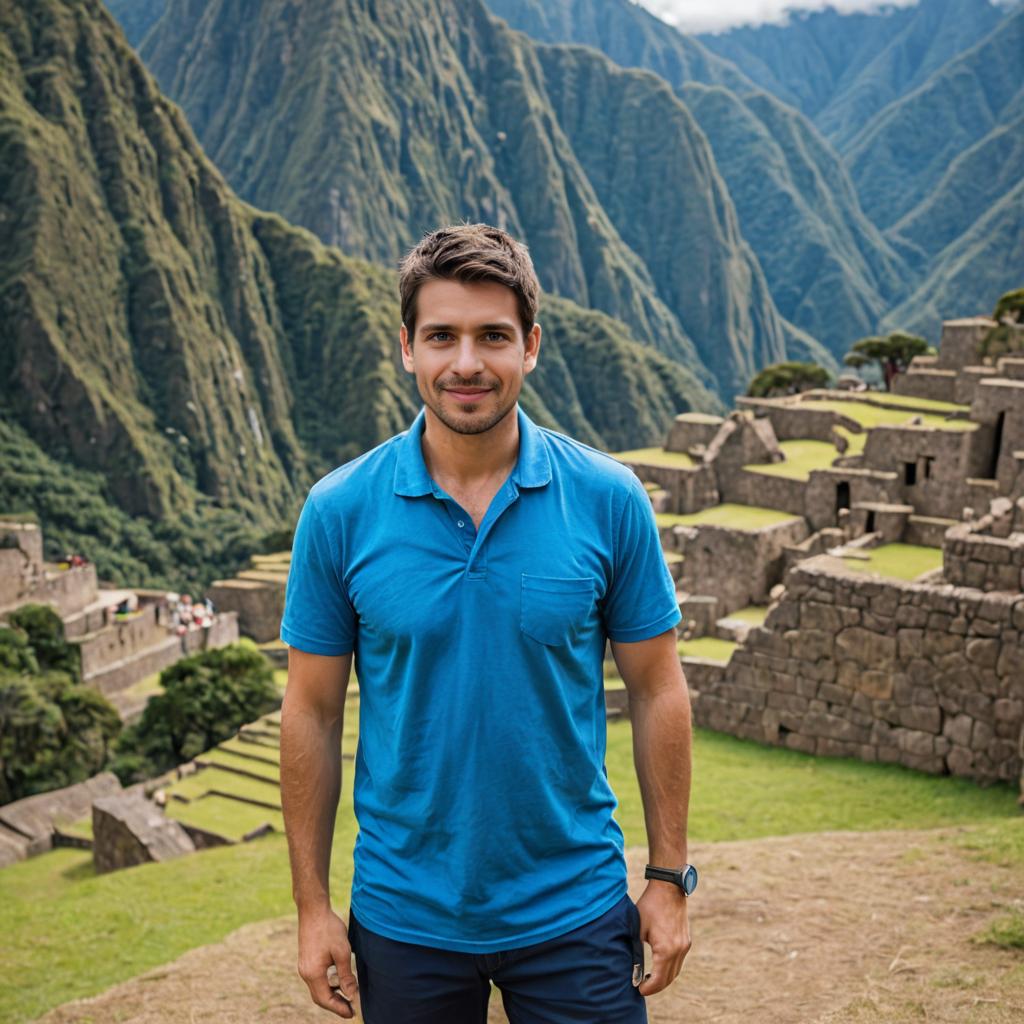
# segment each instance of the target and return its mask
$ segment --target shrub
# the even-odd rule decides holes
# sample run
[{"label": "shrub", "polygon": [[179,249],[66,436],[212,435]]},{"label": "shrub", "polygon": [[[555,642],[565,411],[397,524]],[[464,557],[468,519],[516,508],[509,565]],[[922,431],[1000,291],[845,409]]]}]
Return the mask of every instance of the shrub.
[{"label": "shrub", "polygon": [[103,769],[109,757],[111,743],[121,730],[121,721],[116,711],[100,693],[75,682],[66,672],[52,671],[36,676],[3,670],[0,674],[0,804],[83,781]]},{"label": "shrub", "polygon": [[150,699],[139,721],[125,730],[118,742],[110,767],[125,784],[163,773],[228,739],[243,725],[279,706],[279,697],[268,662],[252,643],[244,642],[186,657],[160,674],[164,692]]}]

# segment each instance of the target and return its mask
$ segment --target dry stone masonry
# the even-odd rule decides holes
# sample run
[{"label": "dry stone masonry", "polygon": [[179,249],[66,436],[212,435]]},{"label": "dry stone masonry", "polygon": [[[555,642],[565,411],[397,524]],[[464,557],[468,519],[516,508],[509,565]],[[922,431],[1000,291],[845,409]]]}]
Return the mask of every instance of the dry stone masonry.
[{"label": "dry stone masonry", "polygon": [[[917,358],[888,393],[818,389],[782,399],[739,399],[740,408],[724,419],[689,413],[675,418],[662,452],[627,453],[623,457],[648,484],[683,611],[683,660],[698,725],[813,754],[901,764],[917,770],[1020,785],[1024,760],[1024,359],[1019,354],[988,361],[981,354],[993,321],[977,318],[945,323],[938,356]],[[699,656],[701,638],[732,642],[731,653]],[[750,525],[746,512],[776,511],[775,522]]]}]

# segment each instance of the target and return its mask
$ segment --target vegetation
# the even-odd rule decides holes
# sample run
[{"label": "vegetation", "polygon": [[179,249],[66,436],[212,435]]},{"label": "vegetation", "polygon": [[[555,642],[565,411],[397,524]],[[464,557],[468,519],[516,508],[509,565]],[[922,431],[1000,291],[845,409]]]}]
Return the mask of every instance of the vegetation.
[{"label": "vegetation", "polygon": [[1002,355],[1024,350],[1024,287],[1007,292],[999,299],[992,316],[997,325],[988,331],[980,347],[981,356],[994,360]]},{"label": "vegetation", "polygon": [[694,459],[688,454],[684,452],[672,452],[660,447],[652,447],[611,453],[617,460],[628,463],[661,466],[673,468],[691,468],[695,466]]},{"label": "vegetation", "polygon": [[892,379],[899,373],[905,372],[913,358],[919,355],[934,354],[934,349],[922,338],[899,331],[895,331],[886,336],[863,338],[854,343],[850,351],[844,358],[844,362],[851,367],[857,368],[874,363],[880,367],[886,390],[891,390]]},{"label": "vegetation", "polygon": [[858,553],[858,557],[843,557],[849,568],[898,579],[913,580],[926,572],[941,568],[943,561],[941,548],[937,548],[901,543],[888,543]]},{"label": "vegetation", "polygon": [[755,530],[789,521],[797,517],[784,511],[774,509],[730,503],[722,503],[694,513],[686,514],[659,513],[655,516],[659,526],[685,525],[690,526],[705,524],[726,526],[741,530]]},{"label": "vegetation", "polygon": [[149,700],[139,721],[125,729],[118,741],[110,767],[125,784],[156,776],[198,755],[234,735],[240,727],[279,706],[280,698],[269,664],[253,643],[245,642],[200,652],[179,661],[161,673],[160,681],[163,691]]},{"label": "vegetation", "polygon": [[100,693],[79,683],[77,652],[64,641],[62,621],[49,606],[25,605],[8,615],[9,627],[0,627],[0,804],[83,781],[104,768],[112,743],[122,728],[118,713]]},{"label": "vegetation", "polygon": [[754,397],[780,397],[794,394],[814,388],[824,388],[829,386],[831,376],[828,370],[814,363],[785,362],[767,366],[755,376],[748,387],[747,395]]},{"label": "vegetation", "polygon": [[752,463],[745,465],[744,469],[752,472],[801,480],[807,480],[811,471],[831,466],[840,453],[834,444],[812,439],[792,439],[779,442],[779,447],[785,457],[782,461],[774,463]]},{"label": "vegetation", "polygon": [[[0,1018],[13,1024],[26,1024],[54,1005],[93,994],[199,946],[218,941],[245,922],[294,913],[289,887],[287,843],[282,835],[271,835],[258,841],[217,848],[167,862],[96,876],[87,850],[59,849],[0,871],[0,923],[5,939],[6,971],[0,985]],[[980,789],[968,780],[929,776],[896,767],[842,759],[819,758],[697,729],[694,738],[695,773],[688,831],[693,842],[728,840],[836,829],[922,828],[953,824],[971,827],[956,836],[957,843],[976,845],[978,855],[1024,866],[1024,845],[1014,789],[1006,785]],[[642,806],[633,763],[629,721],[609,721],[606,765],[620,804],[615,812],[629,846],[645,843]],[[355,838],[351,761],[345,761],[330,869],[331,890],[337,907],[344,907],[351,880],[351,852]],[[358,703],[349,699],[342,748],[349,756],[356,751]],[[751,801],[751,786],[770,776],[773,785]],[[46,983],[57,974],[65,980],[61,987]]]}]

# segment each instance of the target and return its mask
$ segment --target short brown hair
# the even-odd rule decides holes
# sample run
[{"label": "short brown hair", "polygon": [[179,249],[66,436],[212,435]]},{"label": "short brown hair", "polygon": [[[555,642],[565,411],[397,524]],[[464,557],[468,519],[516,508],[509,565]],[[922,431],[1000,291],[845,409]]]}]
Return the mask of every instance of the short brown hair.
[{"label": "short brown hair", "polygon": [[402,320],[408,331],[410,344],[415,333],[416,299],[420,285],[431,279],[445,279],[468,283],[483,281],[493,281],[509,287],[515,293],[524,336],[533,328],[539,302],[540,286],[527,248],[503,230],[483,223],[448,226],[429,233],[407,254],[400,264],[399,281]]}]

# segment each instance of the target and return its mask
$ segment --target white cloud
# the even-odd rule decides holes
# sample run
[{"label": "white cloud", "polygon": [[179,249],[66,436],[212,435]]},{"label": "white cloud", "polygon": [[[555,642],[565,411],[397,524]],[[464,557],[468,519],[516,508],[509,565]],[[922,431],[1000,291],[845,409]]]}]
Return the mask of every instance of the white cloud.
[{"label": "white cloud", "polygon": [[721,31],[738,25],[786,22],[789,11],[809,11],[832,7],[843,13],[876,9],[883,6],[912,6],[919,0],[638,0],[643,6],[662,19],[689,33]]}]

